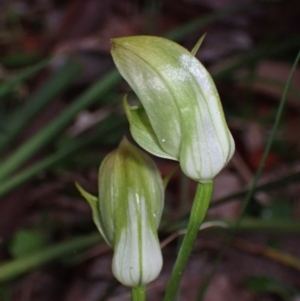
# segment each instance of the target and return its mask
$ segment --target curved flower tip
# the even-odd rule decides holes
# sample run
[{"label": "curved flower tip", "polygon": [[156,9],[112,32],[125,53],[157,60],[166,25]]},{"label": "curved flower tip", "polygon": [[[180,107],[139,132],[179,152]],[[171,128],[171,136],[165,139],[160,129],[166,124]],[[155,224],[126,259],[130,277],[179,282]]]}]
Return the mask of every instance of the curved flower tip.
[{"label": "curved flower tip", "polygon": [[214,178],[232,157],[235,147],[233,139],[226,123],[220,99],[214,83],[210,75],[200,62],[188,51],[176,43],[160,37],[144,36],[137,36],[113,39],[111,53],[118,70],[138,96],[142,104],[142,109],[131,108],[127,105],[126,111],[130,124],[132,134],[138,144],[148,151],[158,156],[178,160],[184,173],[191,178],[201,182],[209,181]]}]

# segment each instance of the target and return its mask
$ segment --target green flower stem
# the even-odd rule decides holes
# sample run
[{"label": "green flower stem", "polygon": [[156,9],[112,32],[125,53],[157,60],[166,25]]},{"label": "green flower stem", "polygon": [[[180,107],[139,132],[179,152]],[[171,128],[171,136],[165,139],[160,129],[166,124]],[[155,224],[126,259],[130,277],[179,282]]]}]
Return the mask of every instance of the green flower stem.
[{"label": "green flower stem", "polygon": [[182,275],[193,247],[195,241],[200,227],[205,217],[211,198],[213,190],[213,181],[205,183],[199,183],[197,189],[194,200],[189,221],[186,234],[181,247],[167,287],[166,293],[163,301],[172,301],[175,299],[176,295]]},{"label": "green flower stem", "polygon": [[137,287],[133,287],[132,290],[132,299],[130,300],[135,301],[145,301],[146,299],[146,291],[145,286],[139,286]]}]

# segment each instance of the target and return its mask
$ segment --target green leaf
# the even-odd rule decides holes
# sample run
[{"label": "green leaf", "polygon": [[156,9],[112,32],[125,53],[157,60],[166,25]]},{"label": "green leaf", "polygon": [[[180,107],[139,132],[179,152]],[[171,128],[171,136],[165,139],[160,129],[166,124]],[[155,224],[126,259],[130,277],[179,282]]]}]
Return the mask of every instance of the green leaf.
[{"label": "green leaf", "polygon": [[57,137],[70,123],[79,112],[96,102],[109,92],[119,81],[120,77],[116,71],[111,71],[76,99],[59,115],[32,137],[25,142],[6,159],[1,162],[0,176],[1,182],[9,176],[44,146],[52,140],[57,138]]},{"label": "green leaf", "polygon": [[50,104],[52,100],[56,97],[63,91],[69,87],[74,81],[78,75],[81,70],[80,64],[75,61],[69,61],[59,70],[45,83],[25,102],[23,106],[19,108],[8,117],[5,126],[6,135],[0,138],[0,151],[4,148],[9,146],[12,141],[25,129],[28,124],[34,120],[36,116],[42,112],[44,108]]}]

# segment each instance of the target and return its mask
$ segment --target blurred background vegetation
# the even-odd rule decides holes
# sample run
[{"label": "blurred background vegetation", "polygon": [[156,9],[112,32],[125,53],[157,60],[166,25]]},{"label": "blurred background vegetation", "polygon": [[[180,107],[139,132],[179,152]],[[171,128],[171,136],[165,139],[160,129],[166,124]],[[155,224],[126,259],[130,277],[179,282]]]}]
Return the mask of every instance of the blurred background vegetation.
[{"label": "blurred background vegetation", "polygon": [[[75,180],[88,190],[97,194],[97,170],[104,156],[116,147],[123,135],[130,136],[121,103],[123,95],[130,92],[128,85],[123,81],[114,67],[109,51],[111,37],[146,34],[169,37],[190,50],[205,32],[206,38],[197,56],[213,75],[220,94],[227,120],[237,145],[236,155],[226,169],[217,177],[213,201],[207,220],[217,227],[209,227],[201,231],[181,286],[179,300],[285,300],[300,301],[300,117],[300,71],[296,69],[286,100],[282,118],[255,192],[245,207],[243,201],[258,168],[272,128],[285,84],[300,46],[300,0],[222,0],[143,0],[84,0],[0,0],[0,248],[0,300],[42,301],[53,300],[71,301],[130,300],[129,290],[116,283],[110,271],[111,251],[104,245],[92,222],[89,206],[81,198],[74,185]],[[164,266],[161,276],[148,287],[149,300],[161,300],[180,242],[179,232],[185,228],[195,184],[177,171],[171,180],[166,192],[166,205],[160,232],[161,241],[171,241],[163,248]],[[216,265],[216,259],[242,211],[243,215],[237,234]],[[155,159],[164,177],[175,167],[177,162]],[[130,93],[131,101],[136,102],[134,95]]]}]

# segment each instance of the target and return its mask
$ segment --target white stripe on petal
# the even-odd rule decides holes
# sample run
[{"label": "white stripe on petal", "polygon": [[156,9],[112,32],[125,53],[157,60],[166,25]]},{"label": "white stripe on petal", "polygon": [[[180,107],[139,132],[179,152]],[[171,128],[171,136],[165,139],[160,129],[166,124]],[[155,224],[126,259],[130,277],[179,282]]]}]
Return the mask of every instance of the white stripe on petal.
[{"label": "white stripe on petal", "polygon": [[157,277],[162,267],[162,258],[160,246],[157,238],[149,224],[145,199],[141,198],[137,201],[136,196],[130,195],[129,198],[129,209],[127,213],[127,227],[122,230],[121,236],[119,241],[115,247],[112,268],[114,276],[123,284],[127,286],[136,286],[146,284]]}]

